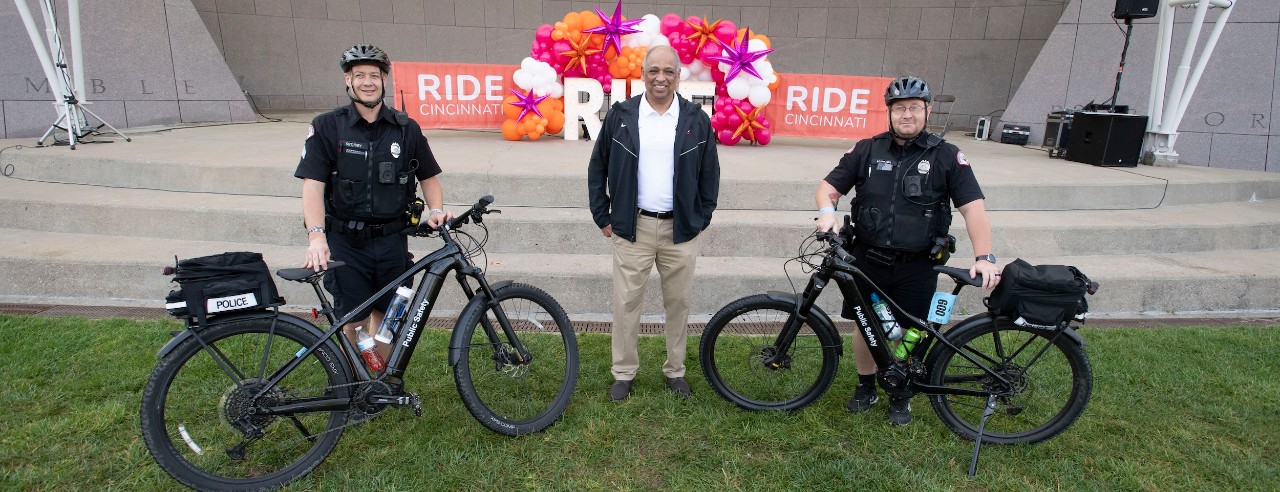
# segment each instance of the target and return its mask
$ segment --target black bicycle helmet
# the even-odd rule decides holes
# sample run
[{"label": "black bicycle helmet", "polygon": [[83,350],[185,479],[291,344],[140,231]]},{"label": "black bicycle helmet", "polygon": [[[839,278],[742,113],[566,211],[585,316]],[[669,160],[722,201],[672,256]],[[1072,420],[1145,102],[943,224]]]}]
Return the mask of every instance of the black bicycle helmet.
[{"label": "black bicycle helmet", "polygon": [[927,102],[931,102],[931,92],[926,82],[919,78],[912,76],[900,77],[892,81],[887,88],[884,97],[886,106],[891,105],[895,101],[906,99],[921,99]]},{"label": "black bicycle helmet", "polygon": [[384,51],[373,45],[360,44],[352,47],[344,52],[341,57],[340,66],[345,74],[351,67],[358,64],[370,64],[378,66],[385,73],[389,73],[390,69],[390,61],[388,56]]}]

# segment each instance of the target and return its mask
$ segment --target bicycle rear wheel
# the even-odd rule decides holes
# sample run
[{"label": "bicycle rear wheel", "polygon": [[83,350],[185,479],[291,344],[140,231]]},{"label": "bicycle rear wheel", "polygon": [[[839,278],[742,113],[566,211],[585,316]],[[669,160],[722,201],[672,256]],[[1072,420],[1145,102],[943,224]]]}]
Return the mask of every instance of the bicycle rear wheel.
[{"label": "bicycle rear wheel", "polygon": [[[579,361],[575,334],[567,316],[556,300],[540,289],[524,284],[512,284],[496,289],[496,309],[488,302],[472,302],[461,315],[459,328],[465,344],[460,347],[460,357],[455,368],[455,383],[465,406],[478,421],[490,429],[501,434],[513,436],[541,431],[556,422],[567,406],[577,382]],[[519,341],[528,352],[528,358],[522,358],[500,324],[499,311],[505,317]],[[491,327],[493,339],[485,326]]]},{"label": "bicycle rear wheel", "polygon": [[[156,462],[172,477],[183,484],[199,490],[233,490],[274,488],[299,478],[321,463],[336,446],[347,418],[346,410],[275,416],[255,414],[254,408],[309,397],[347,397],[349,379],[332,344],[323,344],[273,388],[265,385],[271,374],[317,340],[308,330],[281,319],[274,322],[270,316],[235,320],[199,330],[200,336],[211,349],[206,349],[193,337],[185,340],[164,357],[154,369],[144,388],[139,420],[145,443]],[[254,396],[265,389],[261,399]]]},{"label": "bicycle rear wheel", "polygon": [[[1091,366],[1081,344],[1066,335],[1049,330],[1016,326],[1006,317],[991,317],[985,314],[976,322],[963,324],[947,333],[948,339],[964,353],[990,368],[1008,382],[1001,381],[944,344],[937,342],[927,358],[931,384],[1004,393],[996,399],[996,411],[986,422],[983,441],[1003,444],[1040,442],[1061,433],[1082,414],[1090,397],[1092,385]],[[986,396],[930,395],[931,405],[941,420],[958,435],[972,441],[976,436],[987,401]]]},{"label": "bicycle rear wheel", "polygon": [[700,344],[700,360],[705,377],[717,394],[740,407],[749,410],[797,410],[813,402],[827,390],[835,378],[838,365],[840,341],[833,326],[823,326],[825,317],[811,316],[801,327],[777,367],[768,366],[764,361],[778,353],[777,338],[796,307],[795,303],[760,294],[743,298],[729,304],[716,313],[703,331]]}]

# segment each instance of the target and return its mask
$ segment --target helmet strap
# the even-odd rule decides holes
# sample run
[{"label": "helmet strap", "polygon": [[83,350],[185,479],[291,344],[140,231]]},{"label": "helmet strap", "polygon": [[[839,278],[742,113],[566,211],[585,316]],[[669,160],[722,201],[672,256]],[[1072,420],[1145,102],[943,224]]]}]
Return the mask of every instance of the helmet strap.
[{"label": "helmet strap", "polygon": [[370,109],[374,109],[385,100],[385,85],[381,89],[381,96],[374,102],[365,102],[358,99],[354,96],[354,89],[349,85],[346,87],[348,96],[352,102],[362,105]]}]

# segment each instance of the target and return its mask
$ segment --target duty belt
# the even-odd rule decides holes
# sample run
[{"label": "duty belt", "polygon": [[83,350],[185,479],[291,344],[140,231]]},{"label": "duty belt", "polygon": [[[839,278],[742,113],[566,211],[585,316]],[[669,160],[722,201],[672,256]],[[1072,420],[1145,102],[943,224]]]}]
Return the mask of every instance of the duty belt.
[{"label": "duty belt", "polygon": [[862,256],[869,261],[886,266],[890,266],[897,263],[906,263],[929,258],[928,252],[909,252],[876,247],[868,244],[859,242],[855,247],[855,251],[860,249],[863,253]]},{"label": "duty belt", "polygon": [[407,226],[401,221],[397,221],[380,224],[371,224],[363,221],[349,220],[344,220],[331,216],[326,216],[326,229],[343,234],[352,239],[366,239],[380,237],[398,233]]}]

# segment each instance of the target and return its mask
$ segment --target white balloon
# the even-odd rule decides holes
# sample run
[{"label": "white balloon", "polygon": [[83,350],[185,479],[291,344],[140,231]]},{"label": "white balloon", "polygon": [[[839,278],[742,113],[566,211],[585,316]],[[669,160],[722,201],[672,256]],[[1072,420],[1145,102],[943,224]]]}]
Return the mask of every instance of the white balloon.
[{"label": "white balloon", "polygon": [[771,99],[771,93],[767,87],[768,86],[755,86],[750,89],[748,100],[753,106],[758,107],[766,105]]},{"label": "white balloon", "polygon": [[689,80],[691,75],[691,69],[687,66],[682,66],[680,69],[679,81],[685,81]]},{"label": "white balloon", "polygon": [[758,51],[762,51],[768,49],[763,40],[753,38],[749,40],[748,45],[748,49],[753,52]]},{"label": "white balloon", "polygon": [[533,87],[529,80],[529,73],[522,69],[515,72],[512,77],[513,82],[519,87],[524,90],[529,90]]},{"label": "white balloon", "polygon": [[751,87],[741,75],[736,77],[726,85],[726,90],[729,96],[734,99],[745,99],[748,97]]}]

